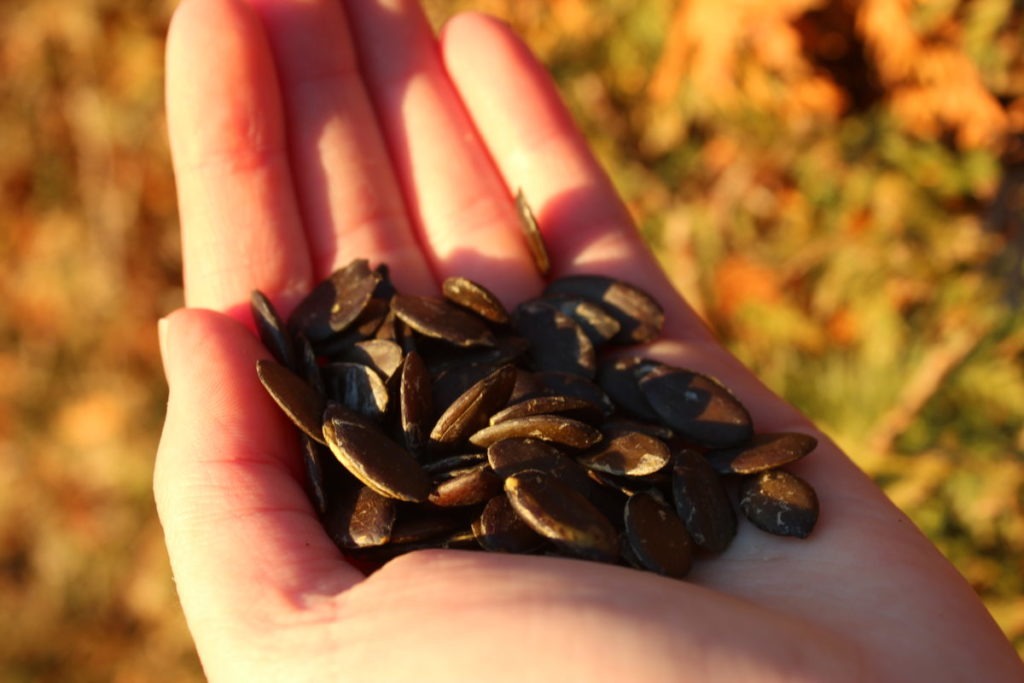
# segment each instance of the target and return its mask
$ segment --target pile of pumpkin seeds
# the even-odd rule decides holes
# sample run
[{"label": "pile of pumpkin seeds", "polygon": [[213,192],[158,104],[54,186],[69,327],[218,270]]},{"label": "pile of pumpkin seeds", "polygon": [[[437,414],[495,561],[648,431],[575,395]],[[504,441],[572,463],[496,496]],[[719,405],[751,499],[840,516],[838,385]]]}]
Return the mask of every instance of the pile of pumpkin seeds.
[{"label": "pile of pumpkin seeds", "polygon": [[328,534],[346,556],[373,565],[420,548],[456,548],[517,553],[553,554],[628,565],[675,577],[687,575],[695,556],[724,552],[736,533],[735,496],[740,510],[756,527],[773,534],[806,538],[816,522],[819,506],[811,485],[779,467],[811,453],[817,441],[802,433],[755,433],[749,413],[728,389],[709,376],[635,355],[608,355],[609,350],[654,342],[662,334],[663,310],[649,294],[626,282],[597,275],[577,275],[551,280],[542,296],[519,304],[511,314],[483,285],[456,276],[443,282],[443,298],[397,293],[385,268],[358,258],[318,285],[284,323],[264,294],[253,292],[252,309],[261,340],[276,360],[259,360],[256,370],[264,387],[299,429],[309,494]]}]

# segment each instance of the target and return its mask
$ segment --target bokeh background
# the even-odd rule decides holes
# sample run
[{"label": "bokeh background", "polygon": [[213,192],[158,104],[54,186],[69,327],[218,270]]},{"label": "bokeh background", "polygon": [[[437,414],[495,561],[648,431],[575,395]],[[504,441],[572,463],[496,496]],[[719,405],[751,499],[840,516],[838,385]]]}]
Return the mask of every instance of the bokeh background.
[{"label": "bokeh background", "polygon": [[[730,348],[770,385],[821,423],[958,566],[1020,652],[1024,653],[1024,295],[1024,17],[1014,0],[644,0],[429,0],[428,11],[436,23],[460,8],[482,9],[505,18],[540,55],[671,275]],[[200,681],[201,673],[177,603],[151,495],[150,476],[166,396],[155,336],[155,319],[181,304],[178,227],[163,115],[163,45],[173,0],[5,0],[0,3],[0,342],[0,679],[7,681]]]}]

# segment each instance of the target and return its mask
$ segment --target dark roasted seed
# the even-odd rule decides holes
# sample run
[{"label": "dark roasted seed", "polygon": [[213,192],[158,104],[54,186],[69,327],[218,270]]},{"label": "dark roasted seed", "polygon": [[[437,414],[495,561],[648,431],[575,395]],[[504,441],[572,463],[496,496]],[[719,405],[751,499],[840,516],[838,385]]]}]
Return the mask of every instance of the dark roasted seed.
[{"label": "dark roasted seed", "polygon": [[326,406],[325,398],[294,373],[275,361],[269,360],[257,360],[257,374],[264,387],[280,408],[302,432],[320,443],[325,443],[321,429],[323,412]]},{"label": "dark roasted seed", "polygon": [[621,329],[621,324],[599,304],[589,300],[569,295],[547,296],[537,301],[550,305],[576,321],[595,347],[601,346],[609,342]]},{"label": "dark roasted seed", "polygon": [[332,539],[341,549],[350,549],[377,546],[389,542],[396,514],[395,501],[380,494],[368,487],[360,485],[353,487],[345,493],[331,510],[327,520],[327,530]]},{"label": "dark roasted seed", "polygon": [[302,437],[303,453],[303,463],[306,474],[307,486],[312,501],[319,516],[323,518],[328,511],[328,503],[327,482],[325,478],[324,458],[321,451],[323,447],[303,433]]},{"label": "dark roasted seed", "polygon": [[371,339],[357,342],[339,356],[337,360],[356,363],[370,367],[374,370],[385,380],[389,379],[401,366],[403,359],[403,350],[396,342],[376,339]]},{"label": "dark roasted seed", "polygon": [[638,493],[630,496],[625,506],[624,517],[625,532],[635,557],[643,567],[666,576],[682,578],[690,571],[693,555],[693,542],[684,523],[668,505],[647,493]]},{"label": "dark roasted seed", "polygon": [[460,277],[449,277],[442,283],[442,294],[450,301],[455,304],[471,311],[481,317],[497,324],[506,324],[509,320],[508,312],[494,294],[481,285],[466,278]]},{"label": "dark roasted seed", "polygon": [[588,468],[615,475],[642,476],[649,475],[662,469],[671,460],[668,446],[658,439],[639,432],[622,432],[611,436],[603,441],[591,452],[580,457],[578,462]]},{"label": "dark roasted seed", "polygon": [[540,372],[534,374],[533,379],[542,386],[542,394],[547,395],[562,395],[585,399],[598,406],[606,416],[610,416],[615,410],[615,406],[609,397],[599,386],[589,379],[578,375],[559,372]]},{"label": "dark roasted seed", "polygon": [[391,301],[391,308],[399,318],[417,332],[428,337],[440,339],[457,346],[467,347],[474,346],[493,346],[495,342],[494,334],[481,319],[450,304],[442,299],[427,297],[396,294]]},{"label": "dark roasted seed", "polygon": [[393,527],[390,542],[398,544],[421,542],[431,539],[440,538],[446,538],[466,525],[463,514],[453,514],[448,511],[440,511],[423,506],[421,513],[415,516],[408,515],[400,518]]},{"label": "dark roasted seed", "polygon": [[648,294],[636,286],[604,276],[596,275],[576,275],[561,278],[550,283],[544,293],[548,295],[566,294],[581,297],[598,303],[619,322],[622,330],[610,341],[617,344],[627,345],[651,343],[659,337],[664,321],[664,314],[660,305]]},{"label": "dark roasted seed", "polygon": [[528,248],[532,256],[535,267],[542,276],[546,276],[550,269],[550,260],[538,223],[532,210],[528,204],[521,188],[516,193],[516,206],[521,228]]},{"label": "dark roasted seed", "polygon": [[819,512],[819,505],[815,491],[809,484],[797,476],[783,470],[772,470],[745,476],[739,485],[740,507],[746,517],[760,529],[775,535],[805,538],[810,534],[816,524]]},{"label": "dark roasted seed", "polygon": [[380,280],[380,274],[370,270],[366,259],[357,259],[334,273],[311,292],[294,310],[289,320],[289,327],[303,333],[314,345],[330,336],[347,328],[363,312]]},{"label": "dark roasted seed", "polygon": [[295,335],[293,347],[297,365],[299,368],[298,372],[316,392],[322,395],[326,395],[326,389],[323,379],[320,366],[317,361],[315,353],[308,340],[300,333]]},{"label": "dark roasted seed", "polygon": [[468,453],[458,455],[451,456],[427,463],[423,465],[424,470],[432,475],[436,475],[457,470],[465,469],[488,461],[485,453]]},{"label": "dark roasted seed", "polygon": [[529,341],[531,346],[530,355],[534,368],[540,371],[550,371],[565,372],[593,379],[596,369],[596,362],[593,344],[576,321],[548,304],[538,301],[531,301],[520,305],[515,312],[513,321],[517,332]]},{"label": "dark roasted seed", "polygon": [[651,407],[666,424],[682,436],[700,445],[713,448],[723,448],[740,445],[752,436],[752,422],[749,414],[743,405],[723,386],[711,378],[701,374],[665,365],[661,365],[644,373],[639,382],[639,387]]},{"label": "dark roasted seed", "polygon": [[676,510],[694,541],[699,547],[714,553],[720,553],[728,547],[736,533],[736,516],[719,476],[698,452],[686,449],[674,453],[673,476],[673,496]]},{"label": "dark roasted seed", "polygon": [[435,486],[428,498],[429,502],[440,507],[456,507],[474,505],[486,502],[496,495],[501,492],[502,486],[501,480],[486,462],[465,469],[448,472]]},{"label": "dark roasted seed", "polygon": [[436,447],[452,446],[462,441],[488,423],[489,418],[506,403],[514,386],[516,374],[514,366],[506,365],[474,384],[460,396],[442,413],[430,434],[430,443]]},{"label": "dark roasted seed", "polygon": [[593,424],[601,420],[602,414],[601,408],[588,400],[566,396],[539,396],[515,403],[496,413],[490,419],[490,424],[497,424],[504,421],[532,415],[551,414],[557,414]]},{"label": "dark roasted seed", "polygon": [[417,502],[426,500],[432,487],[429,477],[411,454],[378,430],[366,425],[333,418],[329,410],[323,425],[324,437],[333,454],[346,469],[362,482],[382,495],[396,499]]},{"label": "dark roasted seed", "polygon": [[673,431],[669,428],[657,423],[644,422],[620,416],[616,416],[599,425],[601,430],[605,435],[623,432],[638,432],[646,434],[665,442],[671,442],[675,435]]},{"label": "dark roasted seed", "polygon": [[787,432],[756,435],[746,444],[737,448],[707,453],[708,462],[720,473],[750,474],[773,469],[800,459],[813,451],[817,444],[817,439],[803,433]]},{"label": "dark roasted seed", "polygon": [[537,415],[505,421],[482,429],[469,436],[470,443],[480,447],[488,447],[492,444],[505,439],[519,437],[535,438],[579,449],[587,448],[601,440],[602,436],[597,429],[579,421],[555,415]]},{"label": "dark roasted seed", "polygon": [[594,488],[584,469],[574,460],[550,444],[536,439],[526,438],[510,438],[492,444],[487,451],[487,458],[491,467],[500,477],[505,478],[525,470],[532,469],[547,472],[575,490],[588,497],[592,495]]},{"label": "dark roasted seed", "polygon": [[638,373],[658,366],[658,362],[638,357],[625,357],[603,362],[598,370],[597,379],[601,388],[619,408],[640,419],[650,422],[660,422],[660,418],[650,405],[639,386]]},{"label": "dark roasted seed", "polygon": [[422,456],[427,443],[428,431],[433,419],[433,411],[431,382],[421,357],[415,350],[406,354],[400,373],[399,396],[399,418],[404,442],[408,450],[416,456]]},{"label": "dark roasted seed", "polygon": [[498,552],[529,553],[539,549],[544,545],[545,539],[530,528],[516,512],[506,495],[503,493],[492,498],[486,505],[479,518],[472,527],[478,543],[486,550]]},{"label": "dark roasted seed", "polygon": [[278,362],[287,367],[291,368],[295,367],[294,353],[290,336],[282,320],[270,300],[260,290],[253,290],[250,299],[250,307],[259,337],[264,346],[268,349]]},{"label": "dark roasted seed", "polygon": [[614,562],[618,557],[618,537],[614,527],[586,498],[547,473],[536,470],[526,470],[505,479],[505,492],[516,513],[537,533],[547,538],[564,550],[574,555],[599,561]]},{"label": "dark roasted seed", "polygon": [[386,413],[389,399],[387,388],[379,375],[370,367],[356,363],[331,363],[323,367],[323,372],[328,381],[332,397],[346,407],[376,422],[380,422]]}]

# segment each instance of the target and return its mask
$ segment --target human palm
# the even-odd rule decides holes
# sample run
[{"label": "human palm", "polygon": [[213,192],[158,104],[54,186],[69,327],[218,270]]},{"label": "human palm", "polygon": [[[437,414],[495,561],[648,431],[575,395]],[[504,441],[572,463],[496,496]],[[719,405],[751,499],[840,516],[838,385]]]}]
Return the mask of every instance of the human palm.
[{"label": "human palm", "polygon": [[[963,579],[860,471],[801,415],[769,392],[713,340],[698,318],[667,282],[563,108],[547,76],[502,24],[475,14],[455,18],[436,43],[417,5],[407,0],[185,0],[174,17],[168,47],[168,112],[182,223],[187,304],[162,324],[161,341],[171,395],[155,473],[156,496],[180,596],[206,672],[212,680],[828,680],[1020,680],[1020,662]],[[287,312],[313,284],[356,256],[390,264],[393,279],[404,292],[434,293],[443,277],[459,274],[481,282],[510,304],[537,294],[543,285],[519,234],[511,194],[521,186],[540,215],[555,275],[596,271],[634,281],[662,300],[667,312],[665,338],[642,353],[718,377],[741,397],[761,430],[801,430],[819,438],[817,452],[792,468],[816,486],[823,509],[816,530],[806,542],[770,536],[744,523],[729,550],[712,561],[699,561],[685,583],[620,567],[564,559],[450,551],[422,551],[398,558],[367,578],[347,564],[321,527],[305,495],[295,433],[261,388],[253,366],[266,352],[246,326],[249,291],[258,287]]]}]

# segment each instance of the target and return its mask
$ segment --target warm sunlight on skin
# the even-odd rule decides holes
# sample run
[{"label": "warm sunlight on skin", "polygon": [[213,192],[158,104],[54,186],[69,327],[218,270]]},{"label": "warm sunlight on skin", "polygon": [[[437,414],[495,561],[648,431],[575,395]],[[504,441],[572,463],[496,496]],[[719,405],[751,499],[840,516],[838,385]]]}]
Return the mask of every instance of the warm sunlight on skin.
[{"label": "warm sunlight on skin", "polygon": [[[795,410],[773,395],[719,346],[663,275],[561,104],[549,77],[504,25],[477,14],[452,19],[438,45],[415,2],[395,0],[184,0],[174,18],[168,44],[168,112],[182,222],[187,304],[162,324],[162,351],[171,394],[155,475],[155,490],[178,590],[204,669],[211,680],[381,680],[1024,681],[1020,661],[966,582],[870,480]],[[398,558],[367,579],[347,564],[324,532],[304,492],[294,430],[262,389],[253,368],[267,354],[248,327],[248,293],[257,287],[286,313],[314,282],[357,256],[388,264],[400,290],[430,294],[450,274],[478,280],[510,304],[537,294],[542,285],[519,233],[512,196],[520,186],[532,200],[552,255],[552,276],[596,271],[632,281],[656,295],[668,311],[664,338],[644,353],[717,376],[745,402],[760,429],[810,431],[822,445],[792,469],[817,487],[823,510],[808,541],[772,537],[744,523],[731,547],[719,559],[699,561],[685,583],[620,567],[560,559],[449,551],[420,552]]]}]

